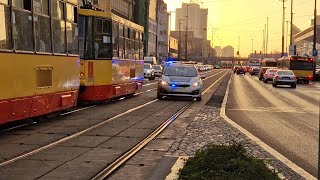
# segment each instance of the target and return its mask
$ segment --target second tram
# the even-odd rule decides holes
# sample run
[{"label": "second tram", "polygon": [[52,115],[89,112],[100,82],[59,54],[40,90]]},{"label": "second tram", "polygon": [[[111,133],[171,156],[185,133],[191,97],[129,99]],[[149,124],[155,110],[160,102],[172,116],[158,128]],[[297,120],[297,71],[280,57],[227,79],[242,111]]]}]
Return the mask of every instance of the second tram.
[{"label": "second tram", "polygon": [[79,9],[79,33],[80,55],[81,59],[80,66],[80,88],[79,101],[87,102],[100,101],[126,95],[132,95],[141,89],[144,77],[143,70],[143,31],[143,27],[108,12],[104,12],[91,9]]}]

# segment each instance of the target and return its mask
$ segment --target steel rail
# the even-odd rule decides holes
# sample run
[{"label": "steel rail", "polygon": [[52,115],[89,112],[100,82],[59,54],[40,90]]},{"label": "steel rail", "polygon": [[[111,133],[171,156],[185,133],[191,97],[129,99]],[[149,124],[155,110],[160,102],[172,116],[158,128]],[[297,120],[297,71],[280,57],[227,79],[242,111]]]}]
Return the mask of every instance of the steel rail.
[{"label": "steel rail", "polygon": [[[188,103],[163,123],[155,130],[151,133],[145,138],[136,145],[105,168],[92,178],[91,180],[102,180],[106,178],[112,174],[114,172],[128,160],[132,157],[138,152],[142,149],[151,141],[165,129],[187,109],[195,102],[193,101],[189,103]],[[224,74],[217,80],[209,86],[206,90],[202,92],[202,96],[206,93],[226,75],[229,71],[228,71]]]}]

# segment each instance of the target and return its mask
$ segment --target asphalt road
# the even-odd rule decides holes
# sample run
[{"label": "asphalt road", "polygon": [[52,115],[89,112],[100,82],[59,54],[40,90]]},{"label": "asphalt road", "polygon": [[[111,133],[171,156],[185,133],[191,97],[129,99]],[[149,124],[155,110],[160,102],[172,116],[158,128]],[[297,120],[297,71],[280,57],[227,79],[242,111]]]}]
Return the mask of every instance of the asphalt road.
[{"label": "asphalt road", "polygon": [[228,117],[276,150],[293,162],[311,174],[317,176],[318,152],[318,137],[320,90],[320,83],[312,83],[308,85],[304,84],[298,84],[297,88],[293,89],[285,86],[276,88],[272,87],[272,84],[266,84],[261,81],[259,81],[257,77],[248,75],[233,75],[230,87],[230,92],[226,109],[226,113]]}]

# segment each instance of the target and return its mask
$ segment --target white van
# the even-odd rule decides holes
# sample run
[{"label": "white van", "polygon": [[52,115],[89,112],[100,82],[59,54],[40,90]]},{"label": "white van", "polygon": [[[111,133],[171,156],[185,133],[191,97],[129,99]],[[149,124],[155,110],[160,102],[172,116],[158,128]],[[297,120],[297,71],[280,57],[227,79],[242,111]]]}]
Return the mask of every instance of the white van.
[{"label": "white van", "polygon": [[156,57],[144,57],[144,63],[150,63],[152,65],[157,65],[157,61]]}]

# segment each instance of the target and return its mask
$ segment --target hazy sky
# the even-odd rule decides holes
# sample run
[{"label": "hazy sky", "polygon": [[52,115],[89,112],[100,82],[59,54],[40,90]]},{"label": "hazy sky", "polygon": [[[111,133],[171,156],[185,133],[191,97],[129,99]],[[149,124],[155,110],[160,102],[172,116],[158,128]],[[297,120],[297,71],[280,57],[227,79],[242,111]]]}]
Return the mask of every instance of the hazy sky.
[{"label": "hazy sky", "polygon": [[[221,46],[232,45],[237,51],[238,47],[238,38],[240,35],[240,52],[241,56],[247,56],[252,50],[252,38],[253,40],[253,49],[259,52],[262,50],[263,33],[264,26],[267,22],[267,17],[269,17],[269,39],[268,52],[277,50],[281,52],[282,23],[282,0],[199,0],[201,6],[208,9],[209,12],[208,17],[208,39],[212,40],[212,29],[214,28],[213,40],[214,46]],[[311,26],[311,18],[313,18],[314,6],[314,0],[293,0],[293,9],[294,17],[293,21],[296,26],[302,30],[303,30]],[[164,0],[168,5],[168,11],[175,11],[175,9],[181,7],[182,2],[190,2],[190,0]],[[291,0],[287,0],[285,3],[286,11],[286,21],[290,21],[290,14]],[[175,24],[175,12],[171,12],[172,18],[171,29],[174,30]],[[318,2],[317,9],[320,9],[320,2]],[[193,0],[195,3],[197,0]]]}]

